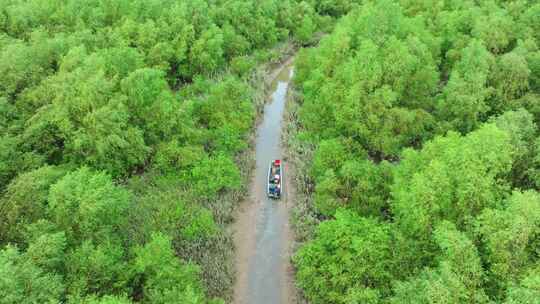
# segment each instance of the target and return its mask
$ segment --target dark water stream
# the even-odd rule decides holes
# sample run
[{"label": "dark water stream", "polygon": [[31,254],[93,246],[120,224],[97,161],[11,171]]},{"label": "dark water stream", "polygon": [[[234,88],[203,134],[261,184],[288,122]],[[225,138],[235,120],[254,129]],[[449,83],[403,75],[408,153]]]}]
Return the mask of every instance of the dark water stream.
[{"label": "dark water stream", "polygon": [[[282,159],[282,152],[280,144],[282,121],[288,86],[293,73],[293,66],[289,64],[283,68],[272,84],[272,94],[270,100],[265,106],[263,119],[257,130],[256,147],[256,169],[254,178],[252,198],[252,205],[246,209],[239,217],[251,217],[251,219],[239,220],[241,227],[237,228],[237,233],[246,234],[243,239],[251,245],[244,246],[240,245],[238,250],[251,251],[240,255],[244,266],[239,268],[239,280],[244,280],[237,285],[236,298],[235,303],[258,304],[270,304],[287,303],[290,298],[290,279],[285,265],[289,265],[289,254],[290,234],[288,226],[287,189],[288,182],[284,184],[282,199],[276,200],[266,197],[266,182],[269,162],[274,159]],[[288,179],[285,165],[284,180]]]}]

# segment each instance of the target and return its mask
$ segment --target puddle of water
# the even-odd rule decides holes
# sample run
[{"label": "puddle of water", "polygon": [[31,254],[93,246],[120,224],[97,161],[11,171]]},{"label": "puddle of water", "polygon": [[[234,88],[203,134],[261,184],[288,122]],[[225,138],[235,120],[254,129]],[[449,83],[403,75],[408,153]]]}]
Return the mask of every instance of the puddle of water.
[{"label": "puddle of water", "polygon": [[[253,203],[241,212],[236,230],[237,254],[238,281],[235,292],[235,304],[269,304],[288,303],[291,296],[290,280],[288,272],[290,236],[288,218],[288,210],[284,201],[288,197],[284,188],[284,194],[280,200],[269,199],[266,195],[266,187],[267,169],[271,160],[283,158],[280,144],[281,134],[281,128],[288,86],[293,74],[293,66],[289,64],[283,68],[272,84],[272,96],[264,108],[264,117],[257,130],[256,147],[256,168],[252,190]],[[283,179],[287,178],[285,170]]]}]

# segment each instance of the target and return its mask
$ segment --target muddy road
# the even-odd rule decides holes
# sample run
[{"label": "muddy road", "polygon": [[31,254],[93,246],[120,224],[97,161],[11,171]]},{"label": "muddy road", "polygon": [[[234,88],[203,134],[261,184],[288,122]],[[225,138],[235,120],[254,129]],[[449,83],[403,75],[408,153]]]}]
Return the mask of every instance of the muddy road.
[{"label": "muddy road", "polygon": [[292,283],[292,274],[290,262],[290,255],[293,238],[289,225],[289,209],[291,205],[291,191],[287,176],[288,170],[286,161],[284,165],[284,183],[283,194],[280,200],[269,199],[266,195],[266,182],[269,162],[274,159],[282,159],[282,152],[280,143],[282,122],[289,83],[293,74],[292,60],[288,60],[276,71],[277,75],[272,83],[271,94],[264,108],[264,116],[257,130],[255,149],[256,168],[252,182],[250,199],[240,206],[234,226],[235,244],[237,249],[236,258],[237,281],[235,286],[234,303],[239,304],[267,304],[294,303],[294,289]]}]

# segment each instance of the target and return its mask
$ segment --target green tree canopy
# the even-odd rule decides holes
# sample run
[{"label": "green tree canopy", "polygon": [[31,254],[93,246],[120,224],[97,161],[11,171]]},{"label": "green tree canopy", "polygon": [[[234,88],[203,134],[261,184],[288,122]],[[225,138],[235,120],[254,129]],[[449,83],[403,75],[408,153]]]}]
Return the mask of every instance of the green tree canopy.
[{"label": "green tree canopy", "polygon": [[202,287],[197,277],[199,273],[198,267],[192,264],[185,263],[175,257],[171,245],[171,240],[162,234],[154,234],[150,242],[143,247],[134,249],[136,256],[134,266],[134,271],[144,283],[144,297],[143,302],[148,303],[164,303],[178,302],[194,304],[206,302]]},{"label": "green tree canopy", "polygon": [[0,303],[4,304],[20,303],[24,304],[37,303],[59,303],[64,289],[62,279],[59,275],[48,273],[33,263],[31,259],[20,253],[16,247],[8,246],[0,251],[0,274],[2,279],[0,281]]},{"label": "green tree canopy", "polygon": [[391,299],[390,303],[394,304],[409,303],[490,303],[482,288],[483,276],[482,264],[477,250],[472,241],[468,239],[466,235],[458,231],[454,225],[448,222],[443,222],[434,230],[435,239],[441,252],[438,258],[438,268],[424,270],[420,275],[405,282],[397,282],[394,287],[395,294]]},{"label": "green tree canopy", "polygon": [[376,297],[378,287],[381,293],[385,292],[383,286],[388,283],[391,276],[392,269],[390,261],[391,257],[391,242],[388,227],[372,219],[360,217],[351,212],[338,211],[334,220],[324,222],[319,225],[315,239],[299,249],[293,260],[298,270],[296,278],[299,285],[312,303],[349,303],[347,299],[364,299]]},{"label": "green tree canopy", "polygon": [[490,287],[496,295],[502,296],[506,288],[518,283],[522,276],[531,266],[538,262],[537,252],[538,240],[540,229],[540,211],[537,206],[540,202],[540,195],[534,191],[516,192],[506,201],[504,209],[486,209],[478,219],[478,234],[486,251],[486,261],[490,282]]},{"label": "green tree canopy", "polygon": [[127,219],[125,218],[126,210],[129,206],[131,197],[129,192],[113,184],[111,177],[105,173],[92,171],[88,168],[84,167],[66,175],[51,187],[48,200],[50,215],[59,228],[65,231],[70,244],[77,244],[85,240],[93,240],[100,241],[108,239],[109,237],[118,238],[115,234],[121,231]]},{"label": "green tree canopy", "polygon": [[508,186],[499,179],[501,175],[506,174],[510,171],[513,159],[514,148],[511,144],[509,134],[492,125],[486,125],[464,137],[452,132],[445,137],[439,137],[432,141],[427,143],[421,151],[407,150],[403,153],[403,159],[395,171],[394,182],[392,189],[392,211],[397,222],[405,232],[416,238],[428,238],[435,225],[443,219],[447,219],[463,229],[470,229],[476,216],[485,208],[498,206]]},{"label": "green tree canopy", "polygon": [[52,166],[45,166],[38,169],[20,175],[10,183],[6,190],[5,194],[0,200],[0,229],[3,241],[20,242],[26,225],[47,217],[48,196],[49,188],[61,178],[66,173],[64,168]]}]

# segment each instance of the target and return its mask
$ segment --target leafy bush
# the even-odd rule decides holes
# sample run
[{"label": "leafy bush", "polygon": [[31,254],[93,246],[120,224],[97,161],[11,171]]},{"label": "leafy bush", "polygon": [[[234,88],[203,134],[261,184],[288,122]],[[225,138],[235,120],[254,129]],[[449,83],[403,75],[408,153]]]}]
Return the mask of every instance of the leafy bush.
[{"label": "leafy bush", "polygon": [[300,248],[294,258],[295,265],[298,269],[297,281],[308,297],[314,303],[347,303],[352,298],[359,298],[361,293],[378,293],[371,288],[380,288],[387,284],[390,277],[391,268],[388,262],[391,258],[390,237],[387,226],[378,223],[374,220],[360,217],[350,212],[338,211],[334,220],[324,222],[319,225],[315,239],[309,243]]},{"label": "leafy bush", "polygon": [[[294,131],[292,142],[293,157],[301,171],[297,175],[301,192],[296,226],[302,241],[311,236],[299,249],[294,259],[297,270],[297,280],[309,302],[317,303],[535,303],[539,259],[537,247],[540,224],[533,206],[537,205],[540,167],[539,147],[538,32],[538,4],[528,1],[386,1],[312,1],[314,8],[332,14],[351,9],[317,47],[301,50],[295,62],[296,107],[291,114]],[[304,231],[320,222],[315,235]],[[376,273],[370,273],[363,264],[371,266]]]}]

